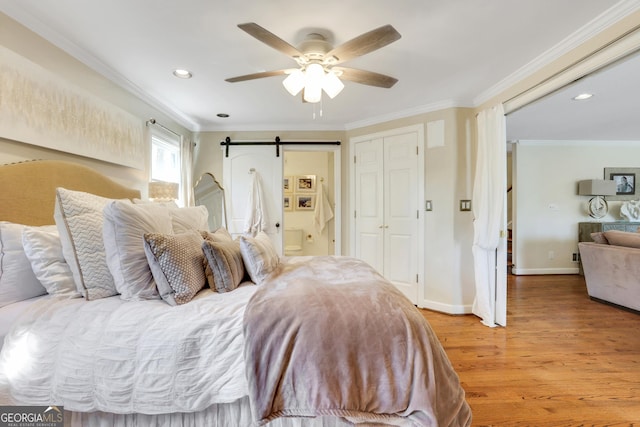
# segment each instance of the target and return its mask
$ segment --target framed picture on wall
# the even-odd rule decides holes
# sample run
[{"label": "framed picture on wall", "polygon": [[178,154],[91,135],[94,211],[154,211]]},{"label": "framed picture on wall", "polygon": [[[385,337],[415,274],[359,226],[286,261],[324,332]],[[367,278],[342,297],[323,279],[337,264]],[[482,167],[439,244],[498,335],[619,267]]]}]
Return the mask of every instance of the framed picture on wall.
[{"label": "framed picture on wall", "polygon": [[295,192],[316,192],[316,175],[303,175],[301,176],[296,176],[295,187]]},{"label": "framed picture on wall", "polygon": [[293,180],[291,176],[285,176],[283,179],[283,189],[284,193],[289,193],[293,192]]},{"label": "framed picture on wall", "polygon": [[315,210],[315,195],[296,195],[295,205],[297,210],[304,211]]},{"label": "framed picture on wall", "polygon": [[285,195],[283,198],[283,207],[284,211],[292,211],[293,209],[292,196],[288,195]]},{"label": "framed picture on wall", "polygon": [[636,189],[637,183],[637,179],[640,179],[640,168],[604,168],[604,179],[616,181],[616,196],[606,196],[608,200],[631,200],[638,199],[640,196]]}]

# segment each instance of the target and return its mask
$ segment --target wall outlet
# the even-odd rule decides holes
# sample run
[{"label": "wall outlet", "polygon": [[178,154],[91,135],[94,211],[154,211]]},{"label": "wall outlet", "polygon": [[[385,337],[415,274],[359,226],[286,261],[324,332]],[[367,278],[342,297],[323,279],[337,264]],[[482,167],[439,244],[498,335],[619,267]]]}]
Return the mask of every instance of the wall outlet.
[{"label": "wall outlet", "polygon": [[460,211],[471,211],[471,200],[460,200]]},{"label": "wall outlet", "polygon": [[551,260],[555,258],[555,254],[554,251],[549,251],[548,254],[548,259]]},{"label": "wall outlet", "polygon": [[572,261],[575,262],[579,262],[580,260],[580,254],[578,253],[573,253],[572,256]]}]

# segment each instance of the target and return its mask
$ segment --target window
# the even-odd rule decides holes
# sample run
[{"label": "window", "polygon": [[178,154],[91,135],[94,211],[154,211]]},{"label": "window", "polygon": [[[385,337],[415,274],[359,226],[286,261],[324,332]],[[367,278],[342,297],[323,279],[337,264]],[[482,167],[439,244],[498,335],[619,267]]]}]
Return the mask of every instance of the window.
[{"label": "window", "polygon": [[[180,140],[175,136],[171,136],[152,129],[151,138],[151,152],[152,156],[151,163],[151,181],[162,181],[181,184],[181,155]],[[179,190],[180,197],[177,201],[179,205],[182,205],[182,191]]]}]

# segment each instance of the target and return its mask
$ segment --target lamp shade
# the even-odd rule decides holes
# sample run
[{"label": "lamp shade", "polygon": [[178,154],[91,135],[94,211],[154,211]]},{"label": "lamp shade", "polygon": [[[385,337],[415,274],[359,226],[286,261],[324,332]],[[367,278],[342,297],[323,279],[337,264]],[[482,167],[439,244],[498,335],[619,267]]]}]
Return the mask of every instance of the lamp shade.
[{"label": "lamp shade", "polygon": [[304,94],[304,101],[311,103],[315,103],[321,101],[322,88],[324,81],[324,71],[321,65],[313,62],[306,67],[306,78]]},{"label": "lamp shade", "polygon": [[579,182],[578,191],[578,195],[589,196],[601,196],[616,195],[617,189],[615,181],[611,180],[583,180]]},{"label": "lamp shade", "polygon": [[161,201],[170,201],[178,199],[179,184],[170,182],[158,181],[149,182],[148,191],[150,199]]},{"label": "lamp shade", "polygon": [[291,95],[295,96],[304,88],[305,84],[305,77],[304,73],[300,70],[296,69],[288,75],[288,76],[283,82],[283,84],[286,89]]}]

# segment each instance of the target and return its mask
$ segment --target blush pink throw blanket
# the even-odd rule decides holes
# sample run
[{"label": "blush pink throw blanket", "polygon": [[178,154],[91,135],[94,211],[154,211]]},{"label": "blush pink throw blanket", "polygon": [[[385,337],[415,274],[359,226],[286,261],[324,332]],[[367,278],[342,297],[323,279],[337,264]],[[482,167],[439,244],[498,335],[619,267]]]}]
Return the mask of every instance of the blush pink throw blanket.
[{"label": "blush pink throw blanket", "polygon": [[329,415],[341,417],[351,422],[407,426],[467,426],[471,424],[471,413],[458,378],[437,338],[418,309],[391,284],[363,261],[347,257],[296,257],[285,260],[249,301],[244,319],[246,373],[254,418],[261,425],[279,417],[311,417]]}]

